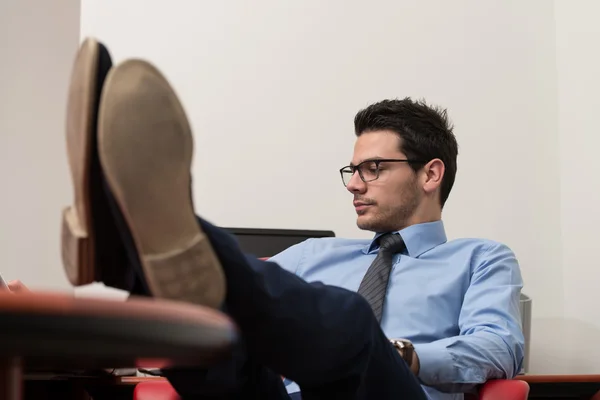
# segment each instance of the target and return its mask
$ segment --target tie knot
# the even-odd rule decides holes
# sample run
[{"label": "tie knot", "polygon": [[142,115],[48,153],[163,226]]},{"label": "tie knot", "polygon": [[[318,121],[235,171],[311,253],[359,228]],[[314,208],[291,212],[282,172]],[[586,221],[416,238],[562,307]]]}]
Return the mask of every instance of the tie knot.
[{"label": "tie knot", "polygon": [[405,248],[405,244],[404,241],[400,235],[396,233],[388,233],[381,236],[379,240],[380,248],[380,252],[384,252],[390,254],[394,254],[402,252]]}]

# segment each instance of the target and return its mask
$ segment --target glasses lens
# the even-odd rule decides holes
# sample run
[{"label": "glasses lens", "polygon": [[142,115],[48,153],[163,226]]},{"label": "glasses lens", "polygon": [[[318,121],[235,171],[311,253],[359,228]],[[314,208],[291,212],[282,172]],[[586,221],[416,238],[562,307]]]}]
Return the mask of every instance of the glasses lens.
[{"label": "glasses lens", "polygon": [[353,171],[349,168],[344,168],[341,172],[341,174],[344,186],[347,186],[349,183],[353,175]]},{"label": "glasses lens", "polygon": [[369,161],[361,164],[359,165],[361,174],[364,179],[365,182],[373,181],[373,180],[377,179],[378,173],[378,163],[373,161]]}]

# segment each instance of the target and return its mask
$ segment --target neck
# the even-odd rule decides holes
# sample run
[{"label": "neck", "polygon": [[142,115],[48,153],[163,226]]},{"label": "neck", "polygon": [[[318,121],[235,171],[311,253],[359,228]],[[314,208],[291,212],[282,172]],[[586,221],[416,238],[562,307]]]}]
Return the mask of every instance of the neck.
[{"label": "neck", "polygon": [[415,212],[406,222],[406,227],[413,225],[424,223],[433,222],[441,220],[442,214],[441,208],[439,205],[421,204],[415,211]]}]

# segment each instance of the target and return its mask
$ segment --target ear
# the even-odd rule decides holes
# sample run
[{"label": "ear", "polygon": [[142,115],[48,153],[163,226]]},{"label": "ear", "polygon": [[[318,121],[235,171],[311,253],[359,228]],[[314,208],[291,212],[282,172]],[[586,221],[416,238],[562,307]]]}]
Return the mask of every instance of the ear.
[{"label": "ear", "polygon": [[428,162],[423,168],[424,176],[423,189],[427,194],[431,194],[435,192],[441,185],[442,181],[445,171],[445,166],[442,160],[436,158]]}]

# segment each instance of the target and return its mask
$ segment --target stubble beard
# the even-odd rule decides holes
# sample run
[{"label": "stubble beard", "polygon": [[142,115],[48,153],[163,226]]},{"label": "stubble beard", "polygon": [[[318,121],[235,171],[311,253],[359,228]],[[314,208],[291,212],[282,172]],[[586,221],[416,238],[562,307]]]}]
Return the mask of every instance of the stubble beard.
[{"label": "stubble beard", "polygon": [[368,210],[376,214],[371,215],[366,219],[362,219],[360,215],[357,219],[357,225],[359,229],[375,232],[393,232],[401,230],[405,228],[409,225],[409,221],[415,213],[421,201],[421,197],[418,192],[415,184],[408,186],[403,192],[402,199],[396,207],[390,207],[380,208],[376,205],[374,210]]}]

